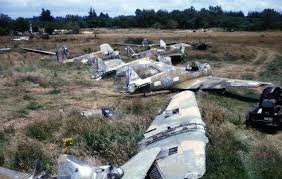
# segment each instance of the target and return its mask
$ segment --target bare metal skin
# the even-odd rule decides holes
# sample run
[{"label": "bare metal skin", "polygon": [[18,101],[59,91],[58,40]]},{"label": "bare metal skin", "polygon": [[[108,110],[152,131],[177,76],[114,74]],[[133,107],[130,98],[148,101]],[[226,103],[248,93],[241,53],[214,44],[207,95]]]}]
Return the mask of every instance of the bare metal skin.
[{"label": "bare metal skin", "polygon": [[[146,65],[130,68],[126,71],[126,75],[122,76],[126,79],[126,83],[123,83],[124,87],[117,87],[117,89],[125,89],[124,91],[120,90],[120,92],[125,92],[130,94],[139,93],[144,93],[152,91],[165,90],[224,90],[230,88],[255,88],[268,85],[272,85],[271,83],[256,81],[243,80],[213,77],[210,65],[206,63],[202,64],[194,62],[186,67],[177,67],[165,64],[158,62],[160,63],[153,63]],[[149,74],[144,76],[143,78],[143,74]],[[118,79],[122,81],[122,78]]]}]

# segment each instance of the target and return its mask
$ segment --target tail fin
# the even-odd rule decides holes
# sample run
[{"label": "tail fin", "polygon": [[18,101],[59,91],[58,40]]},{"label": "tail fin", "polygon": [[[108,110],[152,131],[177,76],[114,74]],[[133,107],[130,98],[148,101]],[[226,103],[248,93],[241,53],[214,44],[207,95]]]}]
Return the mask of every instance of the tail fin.
[{"label": "tail fin", "polygon": [[136,87],[134,83],[134,81],[139,80],[137,79],[141,79],[135,71],[134,69],[129,67],[126,74],[127,80],[126,79],[127,87],[127,92],[130,93],[134,93],[136,89]]},{"label": "tail fin", "polygon": [[160,40],[160,47],[166,49],[167,45],[166,44],[163,40]]},{"label": "tail fin", "polygon": [[181,46],[180,49],[182,55],[186,54],[185,53],[185,47],[183,46]]},{"label": "tail fin", "polygon": [[120,92],[133,93],[135,91],[135,87],[134,82],[139,79],[141,79],[132,67],[126,66],[123,67],[117,71],[116,76],[117,77],[115,82],[115,86],[116,90]]},{"label": "tail fin", "polygon": [[105,74],[107,67],[107,66],[101,58],[95,58],[92,63],[93,76],[91,76],[95,79],[101,79],[103,75],[104,74]]},{"label": "tail fin", "polygon": [[127,56],[132,56],[136,54],[134,50],[130,47],[129,46],[126,48],[127,54]]},{"label": "tail fin", "polygon": [[69,52],[68,48],[66,46],[58,47],[57,45],[56,53],[57,61],[59,62],[63,62],[61,63],[65,62],[63,61],[67,59]]}]

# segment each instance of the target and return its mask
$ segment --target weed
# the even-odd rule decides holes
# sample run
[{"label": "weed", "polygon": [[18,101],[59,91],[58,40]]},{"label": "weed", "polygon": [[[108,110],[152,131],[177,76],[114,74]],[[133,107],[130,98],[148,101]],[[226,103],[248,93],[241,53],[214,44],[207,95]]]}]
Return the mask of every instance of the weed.
[{"label": "weed", "polygon": [[267,81],[272,81],[278,83],[280,85],[282,85],[282,77],[281,79],[282,73],[282,56],[276,56],[273,61],[266,66],[265,71],[261,72],[260,76],[262,80]]},{"label": "weed", "polygon": [[242,75],[241,74],[241,79],[246,80],[254,80],[255,78],[256,77],[252,74],[250,73],[246,73]]},{"label": "weed", "polygon": [[93,52],[93,50],[92,49],[88,47],[89,48],[84,48],[83,51],[88,54],[89,53]]},{"label": "weed", "polygon": [[144,39],[145,38],[140,37],[132,38],[134,37],[131,37],[127,38],[124,42],[124,43],[129,44],[142,44],[142,43]]},{"label": "weed", "polygon": [[48,121],[44,121],[36,122],[31,124],[25,128],[25,134],[30,137],[33,138],[37,139],[41,141],[43,141],[49,139],[49,140],[52,139],[52,134],[57,131],[58,131],[61,126],[61,121],[59,120],[46,120]]},{"label": "weed", "polygon": [[23,96],[23,100],[28,100],[26,101],[35,100],[33,99],[35,98],[30,95],[26,94]]},{"label": "weed", "polygon": [[282,162],[282,157],[279,153],[279,151],[277,151],[272,147],[266,144],[261,144],[263,145],[258,146],[252,154],[251,157],[252,164],[250,165],[254,175],[256,179],[257,178],[281,178],[282,176],[281,166]]},{"label": "weed", "polygon": [[[240,141],[235,138],[232,133],[226,129],[219,129],[216,127],[211,127],[210,125],[209,132],[210,132],[211,144],[208,145],[207,154],[207,172],[203,178],[247,178],[247,172],[244,167],[238,154],[235,154],[240,151],[246,152],[248,151],[248,147]],[[225,126],[220,126],[218,127],[222,128]]]},{"label": "weed", "polygon": [[31,75],[25,75],[23,76],[19,76],[21,77],[16,78],[15,83],[16,86],[19,86],[21,83],[26,82],[30,82],[36,84],[40,84],[38,85],[44,88],[47,88],[49,86],[48,81],[44,79],[39,76]]},{"label": "weed", "polygon": [[26,109],[31,110],[37,110],[43,107],[43,106],[38,103],[34,101],[31,101],[26,107]]},{"label": "weed", "polygon": [[102,156],[106,161],[110,161],[116,163],[121,164],[131,158],[136,152],[137,147],[136,146],[138,141],[142,139],[143,134],[145,130],[137,126],[133,125],[127,125],[123,124],[111,125],[102,122],[99,127],[94,130],[85,130],[82,135],[82,136],[85,141],[89,151],[92,151],[94,155]]},{"label": "weed", "polygon": [[53,89],[46,94],[55,95],[56,95],[62,92],[60,91],[62,90],[57,89]]},{"label": "weed", "polygon": [[4,157],[10,158],[9,159],[7,164],[10,168],[15,169],[17,169],[23,171],[27,171],[34,168],[35,161],[38,160],[42,161],[44,166],[48,166],[54,163],[53,162],[52,160],[48,158],[44,151],[40,148],[44,147],[35,141],[21,140],[22,141],[18,141],[16,147],[10,147],[6,152],[7,156]]}]

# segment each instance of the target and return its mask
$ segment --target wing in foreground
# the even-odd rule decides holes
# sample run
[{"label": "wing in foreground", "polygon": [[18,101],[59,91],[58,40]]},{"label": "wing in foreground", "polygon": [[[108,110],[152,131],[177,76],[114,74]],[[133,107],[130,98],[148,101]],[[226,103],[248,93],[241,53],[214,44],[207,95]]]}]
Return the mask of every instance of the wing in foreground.
[{"label": "wing in foreground", "polygon": [[234,79],[222,78],[218,77],[214,77],[208,76],[209,77],[204,77],[186,81],[181,83],[174,86],[175,89],[190,90],[200,89],[203,90],[218,90],[232,88],[254,88],[261,87],[269,85],[272,85],[272,83],[263,82],[257,81],[244,80]]},{"label": "wing in foreground", "polygon": [[[184,91],[172,97],[170,103],[164,112],[156,117],[146,132],[145,137],[139,144],[140,154],[144,157],[135,157],[139,161],[135,161],[136,165],[132,166],[132,170],[143,166],[144,161],[148,158],[155,160],[148,171],[142,169],[143,174],[152,178],[172,178],[176,179],[191,178],[199,178],[203,176],[205,172],[205,153],[208,140],[206,136],[206,130],[205,125],[201,118],[194,93],[190,91]],[[156,150],[160,148],[161,150],[157,157],[150,152],[148,152],[154,149]],[[125,176],[129,172],[124,168]]]}]

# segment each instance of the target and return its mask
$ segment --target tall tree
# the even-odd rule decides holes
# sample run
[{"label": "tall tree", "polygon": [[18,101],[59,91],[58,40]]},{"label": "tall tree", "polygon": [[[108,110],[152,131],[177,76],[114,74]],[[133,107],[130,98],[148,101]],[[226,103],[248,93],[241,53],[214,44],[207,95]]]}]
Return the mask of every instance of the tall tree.
[{"label": "tall tree", "polygon": [[89,14],[90,15],[87,17],[92,18],[94,17],[95,19],[97,16],[96,12],[95,11],[92,7],[90,7]]},{"label": "tall tree", "polygon": [[41,13],[39,17],[40,21],[46,22],[50,22],[54,20],[54,17],[52,16],[51,15],[50,9],[49,11],[48,9],[46,10],[43,8]]}]

